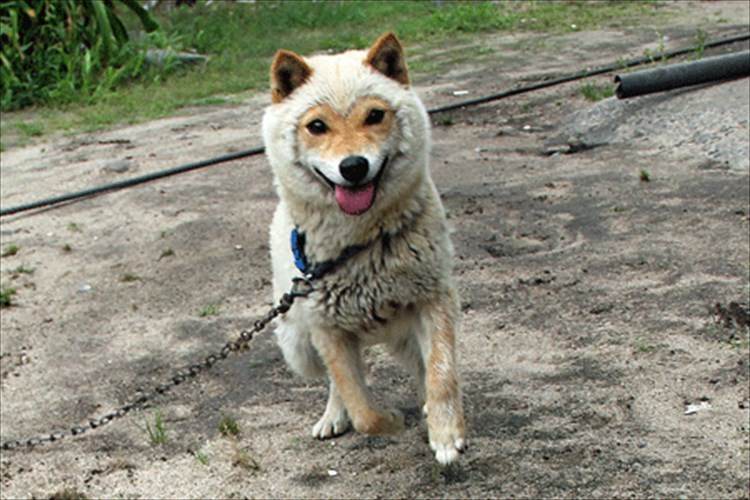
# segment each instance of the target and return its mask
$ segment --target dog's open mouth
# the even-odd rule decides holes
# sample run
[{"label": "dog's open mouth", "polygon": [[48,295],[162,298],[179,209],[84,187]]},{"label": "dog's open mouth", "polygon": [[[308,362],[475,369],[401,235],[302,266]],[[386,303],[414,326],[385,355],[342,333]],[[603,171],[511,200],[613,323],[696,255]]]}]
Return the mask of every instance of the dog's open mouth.
[{"label": "dog's open mouth", "polygon": [[383,161],[379,171],[375,178],[371,181],[363,185],[348,187],[336,184],[331,181],[316,168],[315,172],[331,186],[334,191],[334,195],[338,205],[343,212],[349,215],[360,215],[368,211],[374,203],[378,184],[387,165],[388,161],[388,156]]}]

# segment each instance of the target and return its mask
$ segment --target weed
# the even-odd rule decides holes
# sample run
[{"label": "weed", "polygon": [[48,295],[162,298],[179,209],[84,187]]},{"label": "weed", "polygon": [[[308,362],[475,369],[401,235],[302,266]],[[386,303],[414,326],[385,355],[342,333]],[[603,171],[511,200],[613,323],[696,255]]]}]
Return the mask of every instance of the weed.
[{"label": "weed", "polygon": [[16,124],[16,127],[23,135],[31,137],[38,137],[44,135],[44,128],[40,124],[32,122],[21,122]]},{"label": "weed", "polygon": [[17,277],[22,274],[33,274],[35,270],[34,268],[26,267],[23,265],[21,265],[11,270],[11,274],[14,278]]},{"label": "weed", "polygon": [[232,459],[232,465],[250,471],[255,471],[260,470],[260,465],[249,453],[246,449],[240,449],[238,446],[235,450],[234,455]]},{"label": "weed", "polygon": [[165,250],[161,253],[161,254],[158,260],[160,260],[163,258],[167,257],[171,257],[175,255],[175,252],[170,248]]},{"label": "weed", "polygon": [[0,257],[7,257],[16,255],[20,249],[16,244],[9,244],[3,251],[1,255],[0,253]]},{"label": "weed", "polygon": [[705,44],[708,37],[708,35],[703,29],[698,29],[695,37],[695,41],[696,47],[693,59],[697,60],[702,58],[704,53],[705,48]]},{"label": "weed", "polygon": [[591,83],[584,83],[579,89],[579,91],[583,97],[590,101],[594,102],[614,96],[614,89],[612,85],[599,85]]},{"label": "weed", "polygon": [[72,246],[66,243],[61,247],[62,251],[68,253],[72,251]]},{"label": "weed", "polygon": [[308,445],[307,440],[299,436],[295,436],[290,439],[286,448],[287,449],[295,450],[296,451],[305,449]]},{"label": "weed", "polygon": [[657,346],[650,344],[649,344],[644,341],[639,340],[635,345],[635,349],[637,353],[647,353],[655,351],[657,348]]},{"label": "weed", "polygon": [[49,500],[88,500],[88,497],[74,488],[65,488],[52,494],[49,498]]},{"label": "weed", "polygon": [[153,426],[146,420],[144,420],[145,428],[149,438],[150,443],[155,446],[164,445],[167,441],[166,427],[161,412],[157,411],[154,417],[154,422]]},{"label": "weed", "polygon": [[451,126],[454,124],[454,120],[452,116],[448,115],[442,115],[436,119],[437,124],[441,126]]},{"label": "weed", "polygon": [[651,178],[650,174],[647,170],[641,169],[639,174],[639,178],[641,182],[650,182]]},{"label": "weed", "polygon": [[72,222],[68,224],[67,228],[72,232],[80,232],[82,231],[80,226],[76,223],[74,222]]},{"label": "weed", "polygon": [[12,296],[16,294],[16,290],[13,288],[8,288],[4,287],[0,289],[0,308],[10,307],[12,304]]},{"label": "weed", "polygon": [[644,56],[648,58],[651,64],[655,64],[659,62],[665,63],[667,59],[666,54],[665,39],[663,35],[658,31],[656,33],[658,40],[657,48],[654,50],[648,48],[644,50]]},{"label": "weed", "polygon": [[232,417],[227,415],[223,415],[218,425],[218,429],[222,436],[238,436],[240,431],[237,421]]},{"label": "weed", "polygon": [[140,279],[142,278],[135,274],[127,272],[120,277],[120,281],[125,283],[137,281],[142,280]]},{"label": "weed", "polygon": [[200,317],[215,316],[219,314],[219,304],[210,304],[203,307],[198,313]]},{"label": "weed", "polygon": [[193,452],[195,457],[198,462],[203,465],[208,465],[208,457],[204,452],[200,451]]}]

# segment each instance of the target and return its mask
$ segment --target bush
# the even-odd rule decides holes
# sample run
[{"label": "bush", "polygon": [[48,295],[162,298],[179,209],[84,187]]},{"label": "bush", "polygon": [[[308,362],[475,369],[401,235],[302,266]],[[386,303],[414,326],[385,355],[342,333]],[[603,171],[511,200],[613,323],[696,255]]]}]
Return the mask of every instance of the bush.
[{"label": "bush", "polygon": [[151,34],[146,40],[157,37],[158,23],[134,0],[5,0],[0,7],[0,106],[3,110],[15,109],[38,103],[61,103],[94,98],[121,82],[144,73],[144,52],[138,44],[130,42],[128,33],[117,9],[123,7],[136,15],[145,30]]}]

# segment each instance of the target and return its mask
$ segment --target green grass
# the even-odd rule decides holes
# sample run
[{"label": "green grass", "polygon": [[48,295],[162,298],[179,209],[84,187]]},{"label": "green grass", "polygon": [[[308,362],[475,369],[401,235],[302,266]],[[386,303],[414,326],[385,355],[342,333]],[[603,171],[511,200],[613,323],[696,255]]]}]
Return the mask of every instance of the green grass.
[{"label": "green grass", "polygon": [[10,288],[2,287],[0,290],[0,308],[10,307],[12,304],[12,297],[16,294],[16,290],[14,288]]},{"label": "green grass", "polygon": [[17,275],[26,274],[32,274],[36,271],[35,270],[34,268],[27,267],[23,265],[20,265],[14,269],[11,270],[11,274],[17,276]]},{"label": "green grass", "polygon": [[20,134],[30,137],[36,137],[44,135],[44,128],[42,124],[35,122],[21,122],[16,124],[16,128],[22,133]]},{"label": "green grass", "polygon": [[218,429],[222,436],[235,436],[239,435],[240,431],[239,426],[236,420],[232,417],[227,415],[223,415],[218,425]]},{"label": "green grass", "polygon": [[151,444],[155,446],[159,446],[165,444],[167,440],[166,426],[162,415],[160,411],[157,411],[154,416],[154,421],[153,426],[149,421],[145,420],[145,428]]},{"label": "green grass", "polygon": [[140,281],[142,278],[134,273],[126,272],[120,277],[120,281],[124,283],[127,283],[136,281]]},{"label": "green grass", "polygon": [[201,451],[197,451],[193,453],[197,461],[202,465],[208,465],[209,461],[207,454]]},{"label": "green grass", "polygon": [[258,461],[250,455],[249,451],[245,449],[241,449],[238,447],[236,447],[232,459],[232,464],[234,467],[238,467],[251,472],[260,470],[260,465]]},{"label": "green grass", "polygon": [[651,180],[651,176],[649,172],[647,170],[641,169],[639,173],[639,178],[641,182],[650,182]]},{"label": "green grass", "polygon": [[579,91],[583,97],[590,101],[595,102],[610,97],[614,96],[614,86],[606,84],[585,83],[579,87]]},{"label": "green grass", "polygon": [[11,244],[5,247],[5,248],[0,255],[0,257],[7,257],[16,255],[20,249],[16,244]]},{"label": "green grass", "polygon": [[219,304],[210,304],[205,306],[200,310],[198,314],[200,317],[204,317],[215,316],[219,314]]},{"label": "green grass", "polygon": [[[635,18],[656,14],[657,10],[653,2],[549,2],[545,1],[477,2],[388,1],[338,2],[258,2],[254,4],[215,2],[208,7],[201,1],[194,7],[173,9],[158,19],[164,31],[162,36],[187,50],[193,50],[211,57],[207,64],[172,71],[169,75],[151,75],[112,89],[106,89],[84,100],[34,109],[35,121],[29,122],[24,113],[3,113],[2,121],[25,122],[25,135],[66,131],[90,131],[122,123],[133,123],[169,115],[185,106],[225,104],[227,96],[266,89],[270,61],[275,51],[282,47],[304,54],[367,47],[382,32],[393,30],[405,44],[413,72],[436,71],[437,67],[427,55],[432,47],[441,47],[475,33],[534,31],[561,33],[614,25],[622,26]],[[134,28],[138,24],[133,17],[125,24]],[[491,57],[491,49],[485,49],[484,58]]]},{"label": "green grass", "polygon": [[175,255],[175,253],[173,249],[170,248],[163,250],[158,259],[159,260],[166,257],[171,257]]}]

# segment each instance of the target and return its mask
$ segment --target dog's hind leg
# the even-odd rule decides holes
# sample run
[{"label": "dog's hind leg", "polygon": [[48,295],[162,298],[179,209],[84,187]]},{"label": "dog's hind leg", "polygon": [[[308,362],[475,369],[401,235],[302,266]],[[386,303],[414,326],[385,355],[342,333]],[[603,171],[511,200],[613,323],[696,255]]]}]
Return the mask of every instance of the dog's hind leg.
[{"label": "dog's hind leg", "polygon": [[334,381],[330,379],[329,395],[328,400],[324,414],[313,427],[312,432],[313,437],[320,439],[324,439],[337,436],[347,431],[350,423],[344,403],[337,389]]},{"label": "dog's hind leg", "polygon": [[313,343],[320,354],[327,368],[331,381],[343,403],[355,429],[359,432],[372,435],[381,435],[394,434],[402,430],[404,426],[404,419],[402,414],[395,410],[378,410],[370,398],[365,382],[360,353],[360,346],[350,335],[344,332],[325,330],[313,330],[312,335]]},{"label": "dog's hind leg", "polygon": [[461,395],[456,371],[454,350],[456,325],[458,310],[455,294],[451,292],[450,299],[447,295],[443,301],[427,305],[423,311],[423,329],[418,332],[421,334],[420,343],[425,364],[426,411],[430,445],[438,461],[443,465],[455,461],[466,446],[465,435],[465,425]]}]

